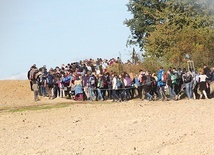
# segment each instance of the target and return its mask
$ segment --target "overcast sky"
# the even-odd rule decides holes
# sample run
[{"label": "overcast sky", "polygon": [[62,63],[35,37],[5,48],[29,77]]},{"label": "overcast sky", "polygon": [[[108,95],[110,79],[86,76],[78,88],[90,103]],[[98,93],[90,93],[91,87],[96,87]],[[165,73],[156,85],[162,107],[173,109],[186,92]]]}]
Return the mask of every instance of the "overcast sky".
[{"label": "overcast sky", "polygon": [[105,58],[109,59],[118,57],[120,51],[122,60],[125,61],[130,57],[129,53],[130,49],[127,49],[126,44],[130,31],[123,23],[125,19],[130,19],[131,16],[126,7],[128,0],[93,0],[89,1],[81,0],[0,0],[0,71],[1,69],[0,79],[17,78],[19,79],[25,77],[27,72],[32,65],[35,64],[39,67],[47,64],[47,68],[59,66],[63,63],[67,63],[82,60],[88,58]]}]

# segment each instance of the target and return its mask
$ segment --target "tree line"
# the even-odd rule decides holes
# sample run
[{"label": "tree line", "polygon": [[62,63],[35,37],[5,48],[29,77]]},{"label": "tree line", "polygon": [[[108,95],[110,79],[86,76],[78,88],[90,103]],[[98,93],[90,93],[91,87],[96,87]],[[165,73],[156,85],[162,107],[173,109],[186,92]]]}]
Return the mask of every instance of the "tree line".
[{"label": "tree line", "polygon": [[[141,52],[142,59],[144,64],[150,67],[157,68],[158,64],[167,67],[171,66],[178,67],[185,67],[187,58],[185,56],[188,54],[195,63],[196,69],[204,64],[210,66],[214,66],[214,4],[214,0],[130,0],[128,4],[127,3],[128,10],[132,15],[132,19],[125,19],[124,24],[129,28],[131,33],[129,38],[127,42],[127,46],[137,45]],[[132,54],[132,59],[138,59],[133,55],[136,55],[134,48]]]}]

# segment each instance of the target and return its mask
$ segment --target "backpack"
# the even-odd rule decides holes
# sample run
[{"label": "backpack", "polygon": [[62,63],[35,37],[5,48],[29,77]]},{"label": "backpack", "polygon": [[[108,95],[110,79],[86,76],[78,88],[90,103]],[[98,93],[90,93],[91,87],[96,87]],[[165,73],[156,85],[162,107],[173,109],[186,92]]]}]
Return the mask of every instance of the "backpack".
[{"label": "backpack", "polygon": [[212,72],[212,77],[211,81],[214,81],[214,72]]},{"label": "backpack", "polygon": [[186,74],[185,76],[184,74],[184,83],[188,83],[192,81],[192,76],[190,74]]},{"label": "backpack", "polygon": [[44,83],[44,78],[42,74],[40,74],[38,78],[39,85],[43,85]]},{"label": "backpack", "polygon": [[161,80],[162,82],[166,82],[167,80],[167,73],[164,71],[162,71]]},{"label": "backpack", "polygon": [[98,79],[98,82],[97,87],[102,88],[104,87],[104,82],[102,77]]},{"label": "backpack", "polygon": [[153,88],[157,86],[157,82],[155,78],[153,77],[151,77],[151,84],[153,85],[151,85]]},{"label": "backpack", "polygon": [[177,73],[177,78],[178,80],[182,79],[182,73],[183,72],[179,71]]},{"label": "backpack", "polygon": [[171,79],[172,74],[168,74],[167,77],[167,81],[166,82],[169,87],[172,87],[172,77]]},{"label": "backpack", "polygon": [[145,84],[146,86],[150,86],[152,83],[151,76],[149,75],[146,76]]},{"label": "backpack", "polygon": [[144,73],[141,78],[141,83],[144,84],[145,84],[146,80],[146,77]]},{"label": "backpack", "polygon": [[105,76],[105,80],[107,84],[107,85],[111,85],[112,83],[112,81],[109,76]]},{"label": "backpack", "polygon": [[120,79],[117,79],[116,86],[117,84],[117,88],[122,88],[122,83]]},{"label": "backpack", "polygon": [[173,84],[176,83],[177,78],[176,74],[171,74],[171,80]]},{"label": "backpack", "polygon": [[106,86],[108,85],[106,77],[104,75],[103,80],[103,85]]},{"label": "backpack", "polygon": [[95,86],[95,80],[94,76],[90,76],[89,81],[90,86]]},{"label": "backpack", "polygon": [[212,75],[211,71],[208,71],[206,75],[207,76],[207,80],[212,80]]},{"label": "backpack", "polygon": [[125,79],[127,82],[127,86],[131,86],[132,84],[132,79],[128,77],[125,78]]},{"label": "backpack", "polygon": [[38,76],[39,70],[38,69],[34,69],[30,71],[31,73],[29,74],[32,74],[31,80],[36,80],[37,78],[37,74]]},{"label": "backpack", "polygon": [[66,84],[70,84],[68,83],[70,82],[72,77],[70,75],[62,78],[62,82]]},{"label": "backpack", "polygon": [[133,81],[135,87],[138,88],[136,87],[140,86],[140,82],[139,82],[138,78],[134,78]]},{"label": "backpack", "polygon": [[53,85],[54,81],[54,78],[52,74],[48,74],[46,80],[47,85],[49,86]]},{"label": "backpack", "polygon": [[27,77],[29,81],[30,79],[30,74],[31,70],[29,70],[27,74]]}]

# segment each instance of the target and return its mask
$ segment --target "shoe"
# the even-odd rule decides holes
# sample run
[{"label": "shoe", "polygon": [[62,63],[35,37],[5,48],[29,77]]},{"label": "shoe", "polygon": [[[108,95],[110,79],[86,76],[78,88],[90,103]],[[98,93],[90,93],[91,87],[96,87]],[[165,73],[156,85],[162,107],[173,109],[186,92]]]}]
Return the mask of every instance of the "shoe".
[{"label": "shoe", "polygon": [[163,98],[162,101],[167,101],[167,98]]},{"label": "shoe", "polygon": [[150,96],[149,101],[153,101],[154,100],[152,96],[151,98]]},{"label": "shoe", "polygon": [[178,95],[177,98],[177,100],[180,100],[181,95]]}]

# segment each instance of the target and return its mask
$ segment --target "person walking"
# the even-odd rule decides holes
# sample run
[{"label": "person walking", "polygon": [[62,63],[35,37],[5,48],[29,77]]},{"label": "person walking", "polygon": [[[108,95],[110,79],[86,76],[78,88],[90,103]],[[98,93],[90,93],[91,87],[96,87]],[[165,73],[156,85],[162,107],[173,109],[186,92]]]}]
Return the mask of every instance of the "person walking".
[{"label": "person walking", "polygon": [[185,85],[185,88],[186,94],[188,98],[188,99],[192,99],[193,97],[193,82],[192,84],[193,80],[193,79],[192,75],[190,71],[187,71],[184,67],[183,72],[185,74],[182,75],[182,79]]},{"label": "person walking", "polygon": [[203,71],[201,71],[199,77],[199,89],[201,93],[200,98],[201,100],[203,95],[204,95],[205,99],[208,99],[206,91],[208,84],[206,81],[207,77],[208,79],[207,75],[205,75]]},{"label": "person walking", "polygon": [[167,74],[164,70],[163,67],[160,67],[160,70],[158,72],[158,81],[157,85],[159,100],[165,101],[166,100],[167,100],[165,92],[166,81],[167,79]]}]

